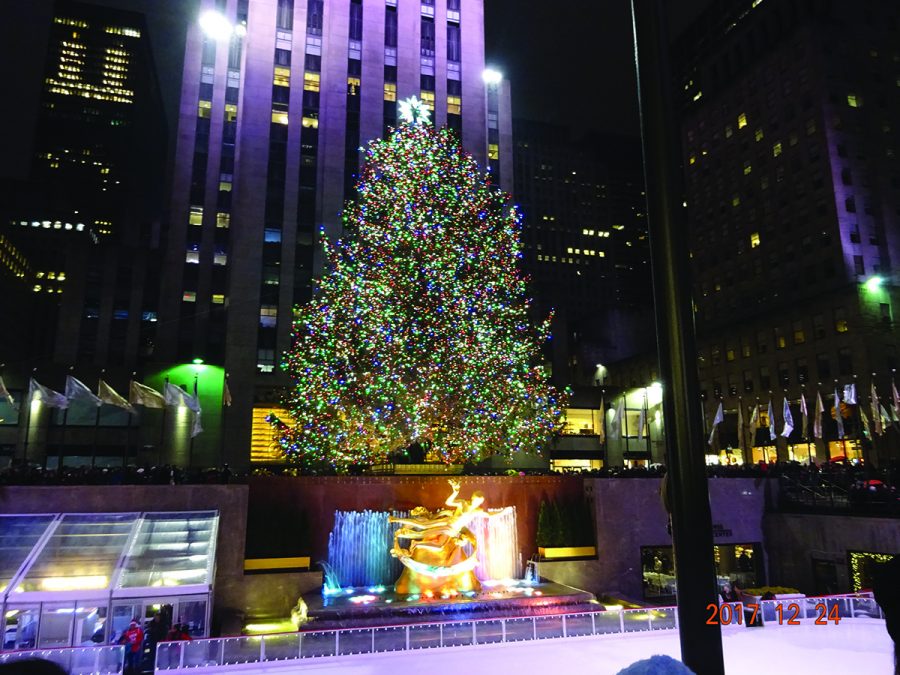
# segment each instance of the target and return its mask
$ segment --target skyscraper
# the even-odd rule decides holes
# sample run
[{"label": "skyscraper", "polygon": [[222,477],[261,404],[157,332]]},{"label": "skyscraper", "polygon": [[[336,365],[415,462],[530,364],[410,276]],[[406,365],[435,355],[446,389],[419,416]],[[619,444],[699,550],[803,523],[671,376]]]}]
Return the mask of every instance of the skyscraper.
[{"label": "skyscraper", "polygon": [[[335,239],[342,232],[340,213],[344,200],[352,197],[362,146],[397,123],[397,101],[415,95],[433,107],[435,123],[457,129],[465,149],[492,172],[497,183],[511,186],[512,168],[509,93],[507,83],[484,77],[483,8],[481,0],[253,0],[203,0],[198,23],[188,32],[162,280],[158,347],[153,356],[160,366],[199,359],[226,367],[234,405],[228,413],[225,457],[235,463],[245,463],[254,433],[254,460],[277,459],[267,446],[264,417],[277,403],[279,387],[287,383],[278,368],[280,354],[289,346],[293,306],[310,300],[314,276],[323,272],[319,234]],[[205,447],[198,438],[199,455],[211,460],[218,448]]]},{"label": "skyscraper", "polygon": [[28,268],[20,278],[27,283],[34,309],[20,319],[18,328],[29,340],[14,356],[20,371],[49,365],[118,367],[130,370],[137,364],[145,335],[142,313],[152,308],[156,280],[145,289],[145,280],[153,258],[149,253],[159,229],[162,199],[166,129],[143,15],[98,6],[61,0],[53,4],[50,27],[29,57],[43,62],[42,88],[37,103],[33,141],[30,145],[30,169],[21,173],[19,180],[4,182],[3,226],[10,243],[28,260]]},{"label": "skyscraper", "polygon": [[[723,397],[730,427],[741,403],[745,422],[751,406],[775,398],[776,429],[782,430],[782,398],[788,398],[799,420],[798,400],[804,392],[809,410],[817,389],[831,409],[834,386],[855,383],[868,416],[870,383],[887,393],[898,361],[894,309],[898,301],[896,268],[900,249],[900,144],[896,122],[900,112],[900,52],[898,48],[898,6],[894,3],[834,1],[788,2],[732,0],[715,2],[676,43],[675,50],[683,109],[681,125],[699,351],[699,374],[709,416]],[[830,455],[860,456],[862,435],[858,419],[848,441],[837,438],[831,416],[826,413],[826,439],[815,443],[796,426],[792,435],[773,441],[762,435],[744,461],[774,458],[807,460],[812,451],[820,460]],[[873,460],[897,452],[893,433],[874,439]]]}]

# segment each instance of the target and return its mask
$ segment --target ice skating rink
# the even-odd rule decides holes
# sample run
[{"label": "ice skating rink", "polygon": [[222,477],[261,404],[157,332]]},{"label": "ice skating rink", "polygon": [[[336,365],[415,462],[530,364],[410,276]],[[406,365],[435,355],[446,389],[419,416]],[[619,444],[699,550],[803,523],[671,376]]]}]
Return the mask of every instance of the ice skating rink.
[{"label": "ice skating rink", "polygon": [[[634,662],[659,653],[679,658],[680,650],[677,631],[656,631],[652,632],[546,640],[466,647],[457,647],[312,659],[280,665],[275,663],[233,668],[194,668],[191,672],[234,672],[243,675],[286,675],[290,673],[333,675],[602,675],[612,675]],[[832,624],[752,628],[733,626],[722,629],[727,675],[891,675],[893,671],[893,647],[882,620],[855,619],[836,626]]]}]

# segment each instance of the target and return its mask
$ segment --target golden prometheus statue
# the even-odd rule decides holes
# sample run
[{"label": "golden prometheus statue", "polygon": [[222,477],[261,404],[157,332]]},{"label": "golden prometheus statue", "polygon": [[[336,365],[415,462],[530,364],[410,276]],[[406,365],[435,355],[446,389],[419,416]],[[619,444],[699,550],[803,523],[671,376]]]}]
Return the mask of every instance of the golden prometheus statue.
[{"label": "golden prometheus statue", "polygon": [[[493,514],[488,513],[481,508],[485,498],[482,492],[474,491],[470,500],[459,499],[460,481],[450,479],[452,493],[445,503],[448,508],[432,512],[423,507],[414,508],[408,518],[390,517],[389,522],[398,523],[402,526],[396,530],[391,555],[399,559],[405,568],[395,584],[395,591],[400,594],[409,594],[451,596],[462,592],[479,591],[481,586],[473,571],[478,564],[476,537],[467,527],[477,515],[491,516],[506,512],[508,508]],[[400,547],[400,539],[408,540],[407,548]],[[467,552],[465,546],[468,542],[472,552]]]}]

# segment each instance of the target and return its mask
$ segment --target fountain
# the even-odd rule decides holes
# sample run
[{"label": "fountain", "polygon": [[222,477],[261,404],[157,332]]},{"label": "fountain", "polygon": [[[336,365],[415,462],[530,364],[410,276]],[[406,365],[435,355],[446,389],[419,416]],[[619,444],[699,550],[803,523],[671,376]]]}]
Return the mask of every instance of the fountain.
[{"label": "fountain", "polygon": [[518,540],[515,508],[482,509],[486,497],[476,490],[469,499],[459,498],[461,483],[451,479],[452,494],[438,511],[418,507],[409,511],[336,511],[333,529],[329,535],[328,560],[322,564],[325,580],[321,596],[306,596],[310,617],[318,628],[368,625],[409,620],[426,614],[455,619],[474,613],[501,616],[525,612],[534,613],[599,609],[591,594],[564,586],[540,581],[531,563],[524,579]]}]

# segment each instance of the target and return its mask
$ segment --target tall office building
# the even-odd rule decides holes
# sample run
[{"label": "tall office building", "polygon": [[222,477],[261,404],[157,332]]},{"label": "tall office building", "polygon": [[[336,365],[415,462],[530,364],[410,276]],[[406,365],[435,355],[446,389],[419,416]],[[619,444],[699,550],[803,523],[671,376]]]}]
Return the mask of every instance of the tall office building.
[{"label": "tall office building", "polygon": [[653,317],[640,145],[637,138],[596,135],[575,140],[566,127],[517,119],[514,124],[515,197],[524,214],[525,268],[532,280],[530,291],[535,297],[535,310],[541,318],[554,311],[553,339],[548,343],[553,379],[559,386],[603,384],[606,366],[652,347],[653,333],[645,328]]},{"label": "tall office building", "polygon": [[[30,168],[13,180],[3,181],[3,235],[29,263],[18,278],[28,284],[33,309],[17,321],[19,333],[28,337],[21,348],[3,358],[22,372],[50,366],[120,367],[130,373],[139,360],[154,295],[155,281],[144,288],[155,234],[159,231],[164,180],[166,128],[143,16],[99,6],[61,0],[52,5],[50,24],[26,57],[43,63],[41,93],[34,98],[35,128],[21,130],[30,140]],[[40,6],[21,9],[43,16]]]},{"label": "tall office building", "polygon": [[[511,186],[512,167],[509,89],[505,82],[485,76],[482,0],[202,0],[198,23],[188,30],[161,294],[158,348],[154,356],[161,365],[201,359],[226,369],[234,405],[228,410],[224,457],[233,463],[279,459],[264,417],[276,408],[280,388],[288,383],[278,367],[281,354],[290,346],[292,308],[311,299],[314,276],[323,272],[319,232],[334,240],[342,232],[340,213],[345,199],[352,198],[360,161],[359,148],[397,123],[397,101],[415,95],[433,107],[435,124],[456,128],[465,147],[501,186]],[[212,460],[221,448],[206,447],[199,436],[197,456]]]},{"label": "tall office building", "polygon": [[[787,396],[799,421],[798,401],[803,391],[808,403],[819,389],[829,409],[835,384],[855,384],[866,415],[872,419],[868,398],[872,381],[885,397],[898,361],[895,309],[898,301],[897,270],[900,253],[900,128],[900,56],[897,3],[838,0],[784,1],[742,0],[714,3],[677,43],[675,50],[683,108],[681,127],[692,255],[700,379],[709,416],[724,398],[727,426],[733,430],[740,400],[747,409],[758,400],[764,417],[770,397],[775,401],[776,429],[782,430],[782,398]],[[838,438],[830,415],[825,414],[826,441],[807,445],[796,423],[794,433],[776,443],[761,435],[745,460],[808,458],[810,453],[855,456],[861,455],[859,415],[847,421],[849,442]],[[872,418],[873,460],[896,452],[896,437],[874,434],[876,420]]]}]

